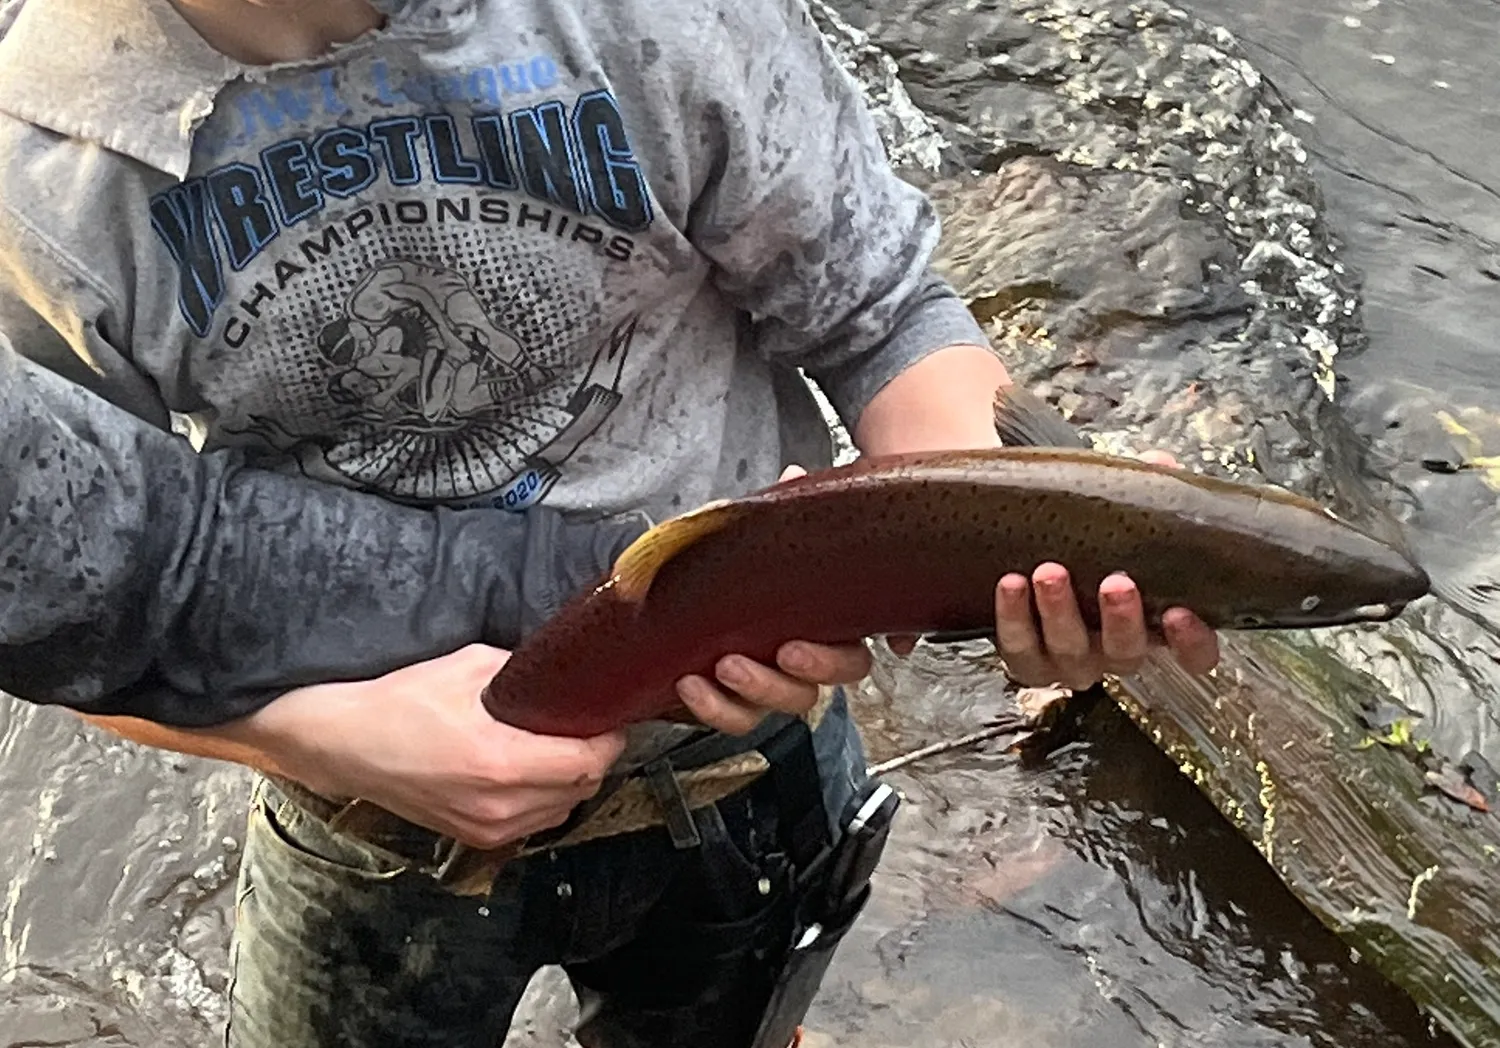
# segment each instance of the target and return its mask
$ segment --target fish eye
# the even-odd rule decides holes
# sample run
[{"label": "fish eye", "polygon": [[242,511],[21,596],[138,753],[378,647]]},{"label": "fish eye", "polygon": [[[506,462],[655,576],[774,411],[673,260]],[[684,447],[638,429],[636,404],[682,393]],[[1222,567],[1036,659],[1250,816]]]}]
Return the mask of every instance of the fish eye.
[{"label": "fish eye", "polygon": [[1319,597],[1315,595],[1309,595],[1303,599],[1300,605],[1302,611],[1307,612],[1312,612],[1320,605],[1321,601]]}]

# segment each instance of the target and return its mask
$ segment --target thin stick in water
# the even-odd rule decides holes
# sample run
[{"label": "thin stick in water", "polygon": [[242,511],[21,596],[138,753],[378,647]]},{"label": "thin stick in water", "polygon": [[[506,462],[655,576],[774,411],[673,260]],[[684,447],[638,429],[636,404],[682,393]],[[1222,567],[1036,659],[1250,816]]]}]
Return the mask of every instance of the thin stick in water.
[{"label": "thin stick in water", "polygon": [[953,739],[938,742],[870,766],[868,771],[873,775],[885,774],[923,759],[1006,735],[1017,735],[1028,739],[1035,731],[1028,726],[1029,719],[1021,717],[1008,717],[988,727]]}]

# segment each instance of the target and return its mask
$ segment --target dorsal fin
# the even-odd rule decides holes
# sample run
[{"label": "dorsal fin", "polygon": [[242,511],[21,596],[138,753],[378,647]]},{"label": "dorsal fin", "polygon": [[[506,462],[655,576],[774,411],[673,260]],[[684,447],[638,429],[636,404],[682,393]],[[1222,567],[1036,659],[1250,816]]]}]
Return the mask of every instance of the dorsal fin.
[{"label": "dorsal fin", "polygon": [[743,507],[730,500],[718,500],[658,524],[640,536],[625,549],[616,560],[612,570],[613,588],[620,598],[632,603],[642,602],[661,568],[677,555],[702,539],[721,530],[741,515]]},{"label": "dorsal fin", "polygon": [[1068,448],[1090,448],[1089,442],[1053,408],[1038,396],[1014,384],[997,388],[993,406],[995,427],[1004,444],[1011,446],[1026,446]]},{"label": "dorsal fin", "polygon": [[1337,518],[1325,505],[1265,480],[1251,481],[1230,481],[1183,467],[1171,467],[1113,453],[1095,450],[1082,434],[1041,398],[1013,384],[997,389],[994,400],[994,413],[997,432],[1005,443],[1022,448],[1020,455],[1041,454],[1052,448],[1058,460],[1107,462],[1118,468],[1175,475],[1207,489],[1223,491],[1252,489],[1263,499]]}]

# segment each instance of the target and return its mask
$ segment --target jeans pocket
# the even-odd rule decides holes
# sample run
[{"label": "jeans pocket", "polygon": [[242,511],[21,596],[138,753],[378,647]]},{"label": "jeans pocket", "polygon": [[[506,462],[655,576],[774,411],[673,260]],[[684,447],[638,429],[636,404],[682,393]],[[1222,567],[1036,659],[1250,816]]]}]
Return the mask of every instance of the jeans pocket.
[{"label": "jeans pocket", "polygon": [[251,810],[251,819],[259,821],[266,839],[279,846],[278,851],[320,874],[371,882],[389,882],[406,872],[408,865],[398,858],[331,829],[325,822],[276,792],[268,791],[259,795]]},{"label": "jeans pocket", "polygon": [[629,937],[605,954],[569,968],[571,974],[594,993],[616,1000],[630,1000],[636,1008],[651,1010],[685,1008],[728,985],[750,981],[783,946],[790,931],[790,902],[785,889],[789,878],[778,876],[773,846],[763,834],[748,832],[749,808],[729,811],[729,830],[719,807],[713,805],[693,813],[702,842],[688,850],[670,852],[658,871],[671,882],[634,927]]}]

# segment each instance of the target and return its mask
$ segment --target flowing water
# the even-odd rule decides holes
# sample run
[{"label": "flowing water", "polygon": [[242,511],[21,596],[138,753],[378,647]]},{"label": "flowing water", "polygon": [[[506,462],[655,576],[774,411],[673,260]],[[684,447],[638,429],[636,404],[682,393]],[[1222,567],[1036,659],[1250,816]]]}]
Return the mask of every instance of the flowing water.
[{"label": "flowing water", "polygon": [[1368,346],[1339,367],[1349,384],[1346,412],[1363,434],[1386,445],[1399,462],[1394,477],[1417,495],[1419,526],[1436,533],[1476,533],[1476,512],[1487,527],[1493,518],[1497,475],[1482,460],[1500,453],[1500,384],[1495,371],[1500,304],[1500,52],[1492,45],[1500,25],[1500,6],[1492,0],[1445,0],[1440,4],[1361,0],[1200,0],[1188,6],[1201,17],[1232,29],[1255,64],[1312,120],[1303,138],[1328,203],[1329,217],[1347,244],[1347,259],[1362,277],[1363,324]]},{"label": "flowing water", "polygon": [[[1297,446],[1317,433],[1256,410],[1251,384],[1282,367],[1319,390],[1337,368],[1350,421],[1384,448],[1421,528],[1439,533],[1494,510],[1486,456],[1500,454],[1500,384],[1487,384],[1489,318],[1500,315],[1500,209],[1487,161],[1500,115],[1492,41],[1500,6],[1478,0],[1421,5],[1383,0],[1212,0],[1191,11],[1234,32],[1252,63],[1246,68],[1211,55],[1169,16],[1116,2],[1074,3],[1046,34],[1015,14],[1043,3],[839,0],[836,15],[871,36],[830,31],[868,83],[902,168],[923,181],[978,169],[994,179],[942,199],[974,251],[948,259],[983,284],[986,265],[1042,274],[1028,291],[1076,348],[1066,366],[1091,377],[1071,394],[1080,417],[1139,405],[1146,436],[1180,446],[1182,418],[1201,431],[1208,466],[1231,468],[1211,451],[1228,431],[1256,429],[1261,456],[1299,480]],[[1256,851],[1113,703],[1096,702],[1042,748],[1010,754],[993,745],[942,755],[894,774],[907,800],[870,909],[842,949],[809,1024],[808,1046],[1196,1046],[1450,1046],[1406,998],[1303,908]],[[0,1048],[171,1048],[212,1044],[224,1012],[227,943],[246,780],[237,770],[143,751],[101,736],[58,712],[0,705],[0,951]],[[1011,691],[980,656],[923,653],[906,664],[884,660],[857,705],[875,759],[975,729],[1009,706]],[[1306,149],[1327,208],[1294,176],[1275,175],[1240,206],[1213,193],[1212,181],[1231,179],[1236,157],[1204,143],[1237,135],[1290,156]],[[543,972],[508,1044],[561,1046],[574,1007],[556,972]],[[1260,72],[1300,107],[1290,140],[1272,119],[1218,125]],[[1070,17],[1104,19],[1119,50],[1086,78],[1069,75]],[[1036,142],[1066,139],[1122,161],[1111,178],[1075,177],[1034,159]],[[1205,184],[1196,196],[1133,174],[1146,150]],[[1248,345],[1238,377],[1199,360],[1205,346]],[[1150,360],[1127,396],[1112,362],[1128,351]],[[1174,106],[1168,122],[1135,90],[1144,69]],[[1228,277],[1257,249],[1266,274],[1250,292]],[[1303,224],[1306,243],[1259,212],[1268,200]],[[1239,399],[1195,386],[1204,374],[1238,387]],[[997,294],[979,305],[1000,317],[1020,304]],[[1192,414],[1187,400],[1217,398],[1217,414]],[[1320,247],[1330,227],[1343,242],[1335,261]],[[1292,278],[1278,278],[1275,260],[1300,257]],[[1297,323],[1323,333],[1321,339],[1287,340]],[[1124,139],[1114,118],[1125,112],[1135,129]],[[889,78],[899,68],[909,101]]]}]

